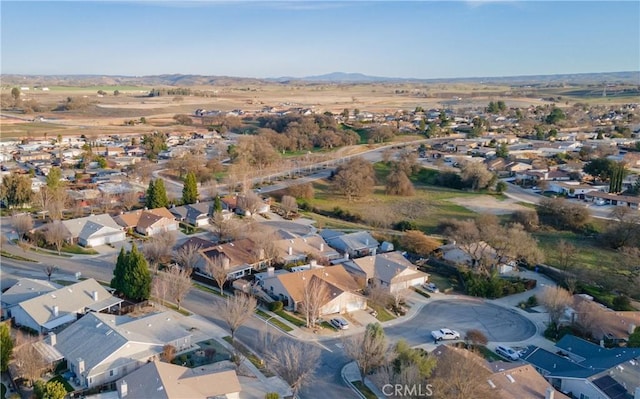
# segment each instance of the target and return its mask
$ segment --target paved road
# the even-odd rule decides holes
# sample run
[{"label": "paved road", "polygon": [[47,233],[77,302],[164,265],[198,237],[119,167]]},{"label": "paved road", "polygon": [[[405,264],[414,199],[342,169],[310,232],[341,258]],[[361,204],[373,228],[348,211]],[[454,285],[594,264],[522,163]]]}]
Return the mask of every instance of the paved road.
[{"label": "paved road", "polygon": [[401,324],[384,328],[391,340],[405,339],[412,346],[423,344],[432,341],[430,334],[431,331],[442,328],[450,328],[459,332],[463,338],[467,330],[477,329],[483,332],[491,342],[508,342],[523,341],[535,335],[537,330],[533,323],[513,310],[491,304],[479,299],[456,298],[433,301],[424,306],[415,317]]}]

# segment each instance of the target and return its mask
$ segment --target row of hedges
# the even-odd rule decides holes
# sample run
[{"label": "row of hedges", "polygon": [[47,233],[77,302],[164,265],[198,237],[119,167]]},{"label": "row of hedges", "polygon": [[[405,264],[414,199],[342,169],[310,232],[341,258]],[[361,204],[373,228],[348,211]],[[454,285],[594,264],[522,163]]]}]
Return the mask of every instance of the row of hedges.
[{"label": "row of hedges", "polygon": [[532,280],[517,278],[501,278],[496,275],[485,276],[476,274],[472,272],[461,273],[465,282],[467,294],[473,296],[493,299],[519,293],[535,288],[536,284],[536,280]]}]

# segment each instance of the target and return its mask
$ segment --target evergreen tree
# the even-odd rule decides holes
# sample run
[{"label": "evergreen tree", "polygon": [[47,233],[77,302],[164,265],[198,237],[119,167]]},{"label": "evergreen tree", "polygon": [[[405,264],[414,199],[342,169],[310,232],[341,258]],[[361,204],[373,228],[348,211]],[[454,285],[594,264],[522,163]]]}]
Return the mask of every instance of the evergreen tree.
[{"label": "evergreen tree", "polygon": [[111,287],[120,292],[127,297],[134,300],[145,300],[149,298],[151,289],[151,275],[148,268],[148,264],[142,253],[138,251],[137,247],[134,244],[131,251],[124,252],[124,248],[120,251],[114,272],[114,276],[111,282]]},{"label": "evergreen tree", "polygon": [[216,195],[215,199],[214,200],[214,212],[221,212],[223,209],[221,199],[219,195]]},{"label": "evergreen tree", "polygon": [[146,196],[145,207],[149,209],[154,209],[155,199],[154,200],[155,192],[155,182],[152,178],[149,182],[148,188],[146,192]]},{"label": "evergreen tree", "polygon": [[0,371],[5,372],[8,368],[8,364],[13,348],[13,341],[10,334],[9,324],[4,323],[0,325]]},{"label": "evergreen tree", "polygon": [[198,198],[198,193],[197,182],[196,177],[194,172],[188,172],[185,177],[184,184],[182,192],[182,200],[183,204],[192,204],[197,202]]},{"label": "evergreen tree", "polygon": [[154,204],[153,208],[150,207],[150,209],[166,207],[169,205],[169,201],[164,183],[162,179],[156,179],[154,190]]},{"label": "evergreen tree", "polygon": [[50,169],[50,170],[46,178],[46,184],[48,188],[54,190],[60,187],[62,184],[61,177],[62,179],[62,173],[60,168],[55,166]]}]

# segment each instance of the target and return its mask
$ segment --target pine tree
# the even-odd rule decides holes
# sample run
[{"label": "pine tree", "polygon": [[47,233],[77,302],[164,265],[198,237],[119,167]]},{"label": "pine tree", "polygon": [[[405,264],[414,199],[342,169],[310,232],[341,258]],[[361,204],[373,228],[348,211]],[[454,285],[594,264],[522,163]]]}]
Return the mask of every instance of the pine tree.
[{"label": "pine tree", "polygon": [[214,212],[220,212],[223,210],[222,205],[221,199],[219,195],[216,195],[215,199],[214,200]]},{"label": "pine tree", "polygon": [[10,359],[14,344],[10,334],[9,324],[3,323],[5,324],[0,325],[0,349],[1,353],[0,360],[0,371],[4,372],[7,371],[9,359]]},{"label": "pine tree", "polygon": [[152,178],[149,182],[148,188],[146,192],[146,196],[145,207],[149,209],[153,209],[156,208],[152,205],[155,203],[154,195],[155,197],[155,182]]},{"label": "pine tree", "polygon": [[153,209],[157,208],[166,207],[169,205],[169,202],[167,194],[164,183],[162,179],[157,179],[155,183],[154,190],[154,206],[148,209]]},{"label": "pine tree", "polygon": [[124,279],[124,275],[126,267],[125,264],[126,258],[124,247],[121,247],[121,250],[118,256],[116,264],[114,270],[114,276],[111,281],[111,287],[117,291],[122,292],[123,283]]},{"label": "pine tree", "polygon": [[148,268],[148,263],[134,244],[131,251],[124,252],[122,248],[114,270],[114,276],[111,282],[112,287],[127,297],[134,300],[145,300],[149,298],[151,289],[151,275]]},{"label": "pine tree", "polygon": [[183,189],[182,194],[182,200],[183,204],[192,204],[197,202],[198,198],[198,193],[197,182],[196,177],[194,172],[188,172],[185,177]]}]

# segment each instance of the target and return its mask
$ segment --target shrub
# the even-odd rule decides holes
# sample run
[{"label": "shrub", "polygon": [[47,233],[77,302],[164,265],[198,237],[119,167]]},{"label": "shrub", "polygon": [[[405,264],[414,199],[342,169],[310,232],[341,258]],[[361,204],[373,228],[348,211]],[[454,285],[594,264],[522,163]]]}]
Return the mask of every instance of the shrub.
[{"label": "shrub", "polygon": [[614,310],[619,311],[631,311],[635,310],[631,305],[629,296],[624,295],[620,295],[616,297],[615,297],[612,302],[613,308]]},{"label": "shrub", "polygon": [[269,304],[269,310],[273,312],[277,312],[282,311],[284,306],[282,301],[276,301]]},{"label": "shrub", "polygon": [[538,301],[536,296],[534,294],[527,299],[526,306],[529,307],[534,307],[538,305]]},{"label": "shrub", "polygon": [[270,392],[266,394],[265,395],[265,399],[280,399],[280,395],[278,393],[274,392]]}]

